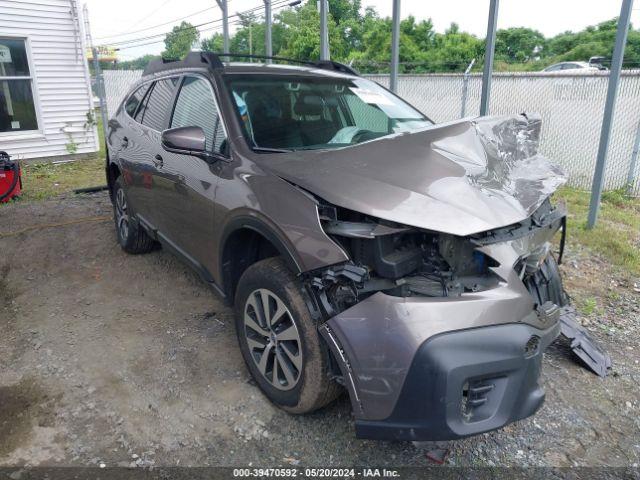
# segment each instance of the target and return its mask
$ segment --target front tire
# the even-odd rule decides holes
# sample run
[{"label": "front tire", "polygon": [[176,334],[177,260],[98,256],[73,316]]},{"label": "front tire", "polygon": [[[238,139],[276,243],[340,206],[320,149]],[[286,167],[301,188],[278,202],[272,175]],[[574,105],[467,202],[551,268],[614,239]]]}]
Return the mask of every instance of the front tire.
[{"label": "front tire", "polygon": [[235,296],[236,330],[241,351],[248,369],[263,393],[275,404],[289,412],[299,414],[311,412],[328,404],[338,396],[341,390],[338,384],[329,378],[329,353],[323,344],[307,304],[307,294],[298,278],[290,272],[283,260],[279,258],[270,258],[256,263],[248,268],[240,279]]},{"label": "front tire", "polygon": [[112,200],[114,211],[114,217],[117,239],[119,244],[124,251],[133,254],[147,253],[155,247],[156,243],[138,223],[130,210],[126,194],[124,190],[121,178],[119,176],[114,183]]}]

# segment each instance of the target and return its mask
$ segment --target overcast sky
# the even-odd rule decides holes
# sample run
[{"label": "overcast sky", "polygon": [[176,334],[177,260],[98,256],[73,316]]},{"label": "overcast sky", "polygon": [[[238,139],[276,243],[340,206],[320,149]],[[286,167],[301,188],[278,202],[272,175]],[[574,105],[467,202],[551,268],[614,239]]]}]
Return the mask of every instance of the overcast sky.
[{"label": "overcast sky", "polygon": [[[153,37],[137,42],[138,46],[127,48],[134,44],[121,44],[119,54],[122,60],[134,58],[147,53],[158,54],[163,50],[163,35],[184,18],[194,24],[216,21],[221,15],[215,0],[86,0],[95,44],[110,44],[143,37]],[[501,0],[497,28],[524,26],[540,30],[546,37],[568,30],[575,31],[619,15],[621,0]],[[411,14],[419,19],[432,18],[436,30],[442,32],[453,22],[458,23],[462,30],[481,36],[485,36],[489,0],[402,0],[401,7],[402,19]],[[262,12],[262,0],[229,0],[229,15],[259,7],[258,12]],[[374,6],[382,16],[391,16],[392,0],[362,0],[362,6]],[[201,39],[220,29],[220,22],[202,26]],[[640,25],[640,6],[633,10],[632,21],[635,25]]]}]

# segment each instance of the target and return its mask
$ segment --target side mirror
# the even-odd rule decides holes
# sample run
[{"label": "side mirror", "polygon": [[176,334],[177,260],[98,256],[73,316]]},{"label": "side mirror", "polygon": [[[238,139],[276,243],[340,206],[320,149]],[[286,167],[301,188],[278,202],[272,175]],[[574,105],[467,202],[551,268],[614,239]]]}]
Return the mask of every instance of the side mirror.
[{"label": "side mirror", "polygon": [[202,157],[207,156],[206,147],[206,138],[202,128],[195,126],[188,126],[169,129],[163,131],[161,137],[162,146],[166,151],[177,153]]}]

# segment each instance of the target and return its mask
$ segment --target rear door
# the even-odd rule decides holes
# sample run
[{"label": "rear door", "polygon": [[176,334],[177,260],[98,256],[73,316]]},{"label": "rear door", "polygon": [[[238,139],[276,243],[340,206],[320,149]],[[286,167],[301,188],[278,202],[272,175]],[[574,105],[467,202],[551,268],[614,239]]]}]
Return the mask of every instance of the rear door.
[{"label": "rear door", "polygon": [[197,157],[164,151],[161,172],[167,184],[161,194],[163,236],[198,268],[207,277],[213,263],[215,253],[213,247],[215,190],[221,161],[227,157],[227,135],[219,111],[212,86],[209,80],[203,76],[191,74],[183,78],[169,123],[169,128],[192,126],[201,127],[205,134],[207,151],[219,157],[219,161],[212,160],[206,161]]},{"label": "rear door", "polygon": [[119,162],[122,169],[125,188],[130,208],[137,212],[141,212],[142,203],[140,199],[142,184],[143,165],[147,156],[142,146],[141,139],[143,131],[140,119],[143,113],[146,96],[150,89],[152,83],[145,83],[139,87],[128,97],[116,120],[111,120],[109,142],[112,156]]},{"label": "rear door", "polygon": [[162,202],[164,189],[171,188],[171,181],[167,179],[162,169],[162,159],[161,132],[166,129],[175,91],[179,81],[179,77],[171,77],[158,80],[154,83],[137,113],[135,119],[140,124],[135,135],[136,150],[135,157],[136,161],[135,202],[135,210],[139,217],[150,227],[161,231],[165,227],[162,223],[162,211],[165,206]]}]

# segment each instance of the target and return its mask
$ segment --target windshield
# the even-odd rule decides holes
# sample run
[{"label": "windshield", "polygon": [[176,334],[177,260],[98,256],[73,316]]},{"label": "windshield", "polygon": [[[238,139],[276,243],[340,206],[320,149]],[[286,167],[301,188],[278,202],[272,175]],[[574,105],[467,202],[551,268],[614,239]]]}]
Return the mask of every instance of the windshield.
[{"label": "windshield", "polygon": [[226,74],[226,80],[250,144],[256,149],[293,150],[338,148],[376,139],[392,134],[422,129],[432,124],[425,116],[374,82],[362,78],[354,79],[259,74],[252,77],[238,74]]}]

